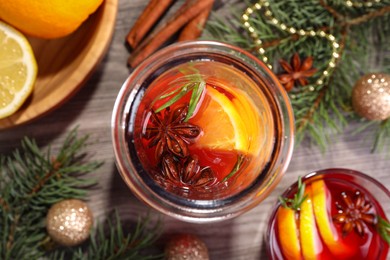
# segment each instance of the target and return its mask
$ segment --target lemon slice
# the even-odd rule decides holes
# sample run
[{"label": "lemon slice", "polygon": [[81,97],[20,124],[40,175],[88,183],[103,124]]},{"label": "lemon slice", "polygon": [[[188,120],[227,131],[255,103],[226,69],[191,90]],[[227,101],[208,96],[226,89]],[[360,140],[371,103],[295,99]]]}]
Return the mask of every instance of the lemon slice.
[{"label": "lemon slice", "polygon": [[10,26],[0,21],[0,118],[4,118],[16,112],[30,94],[32,92],[37,73],[37,64],[31,47],[24,35]]}]

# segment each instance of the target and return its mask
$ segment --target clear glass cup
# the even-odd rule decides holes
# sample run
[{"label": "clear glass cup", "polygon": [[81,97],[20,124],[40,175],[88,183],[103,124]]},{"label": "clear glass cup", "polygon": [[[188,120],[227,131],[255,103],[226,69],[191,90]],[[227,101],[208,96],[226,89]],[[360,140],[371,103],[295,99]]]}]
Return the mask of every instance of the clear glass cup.
[{"label": "clear glass cup", "polygon": [[[256,206],[269,194],[281,179],[290,161],[293,149],[294,135],[294,122],[293,113],[287,94],[276,77],[264,64],[251,54],[237,47],[215,41],[194,41],[174,44],[162,49],[147,59],[135,69],[123,85],[119,93],[114,107],[112,119],[112,138],[117,166],[122,177],[135,195],[147,204],[163,213],[181,220],[198,223],[218,221],[234,217]],[[203,141],[202,147],[223,147],[237,153],[232,157],[233,163],[228,159],[218,166],[221,172],[230,171],[230,175],[216,176],[210,181],[210,171],[214,166],[208,167],[198,166],[197,176],[206,176],[209,185],[196,190],[182,177],[177,181],[167,181],[156,173],[160,166],[179,161],[180,167],[189,169],[188,161],[201,163],[205,156],[197,154],[185,160],[179,157],[168,160],[165,149],[156,159],[149,156],[150,149],[158,149],[143,139],[146,133],[154,132],[145,126],[144,121],[150,119],[152,113],[157,115],[152,108],[162,98],[161,93],[171,97],[180,92],[175,90],[177,83],[185,85],[190,82],[199,76],[206,81],[205,90],[198,100],[209,99],[206,111],[209,119],[200,119],[201,124],[207,121],[207,125],[202,126],[203,131],[193,143],[197,144]],[[233,144],[229,146],[229,142],[213,139],[225,138],[226,126],[214,126],[223,115],[234,128],[234,137],[229,139]],[[212,158],[210,164],[227,158]],[[166,113],[175,114],[178,109],[168,109]],[[195,146],[189,146],[190,154],[196,152]],[[196,122],[196,113],[188,122]],[[202,111],[202,106],[196,107],[195,111]],[[161,82],[165,82],[167,87],[161,88]],[[213,144],[206,138],[206,132],[211,133],[207,135]],[[198,177],[197,184],[204,180]],[[213,120],[215,110],[218,114]],[[228,93],[231,89],[233,96]],[[176,75],[181,75],[179,80]]]},{"label": "clear glass cup", "polygon": [[[378,229],[379,217],[388,221],[390,214],[390,191],[383,185],[373,178],[363,173],[349,169],[333,168],[335,169],[325,169],[313,172],[303,177],[301,182],[305,184],[306,199],[310,202],[301,205],[299,211],[291,211],[282,206],[279,199],[274,206],[269,219],[265,236],[266,249],[269,259],[383,259],[387,258],[389,246],[379,234]],[[298,182],[294,182],[280,197],[285,198],[293,198],[298,189]]]}]

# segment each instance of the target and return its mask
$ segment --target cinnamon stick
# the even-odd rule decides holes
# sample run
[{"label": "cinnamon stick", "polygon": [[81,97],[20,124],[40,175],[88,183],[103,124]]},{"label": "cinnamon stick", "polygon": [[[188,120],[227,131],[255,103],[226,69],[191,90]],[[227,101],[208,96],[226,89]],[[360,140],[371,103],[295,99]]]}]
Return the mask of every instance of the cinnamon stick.
[{"label": "cinnamon stick", "polygon": [[178,41],[194,40],[201,36],[202,33],[208,18],[213,6],[214,1],[215,0],[211,1],[209,6],[208,6],[202,11],[183,28],[179,36]]},{"label": "cinnamon stick", "polygon": [[131,67],[135,67],[142,61],[155,51],[181,28],[206,8],[210,5],[213,0],[187,0],[181,8],[173,14],[173,16],[165,23],[160,26],[147,37],[141,43],[130,56],[128,63]]},{"label": "cinnamon stick", "polygon": [[141,14],[132,28],[129,32],[126,38],[127,42],[134,50],[137,46],[142,40],[163,14],[170,6],[175,0],[151,0]]}]

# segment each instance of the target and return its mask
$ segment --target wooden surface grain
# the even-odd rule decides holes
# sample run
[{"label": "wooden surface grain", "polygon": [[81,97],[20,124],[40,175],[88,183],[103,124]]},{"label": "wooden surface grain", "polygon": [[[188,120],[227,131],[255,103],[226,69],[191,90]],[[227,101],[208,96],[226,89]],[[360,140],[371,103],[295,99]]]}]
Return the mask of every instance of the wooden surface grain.
[{"label": "wooden surface grain", "polygon": [[[114,161],[111,141],[110,126],[112,109],[119,89],[131,71],[126,65],[129,51],[123,43],[130,28],[134,23],[147,2],[143,0],[120,0],[115,29],[111,44],[106,55],[92,76],[75,96],[59,108],[49,114],[33,122],[7,130],[0,131],[0,153],[8,153],[19,146],[22,137],[27,136],[36,139],[40,146],[45,147],[50,145],[54,150],[59,147],[67,133],[77,125],[81,134],[91,134],[91,140],[97,140],[87,149],[91,157],[96,160],[104,160],[105,164],[92,175],[99,179],[99,187],[89,191],[89,204],[97,219],[104,218],[112,209],[117,208],[123,220],[136,220],[137,216],[150,210],[143,203],[136,199],[125,185],[117,171]],[[301,175],[320,169],[338,167],[355,169],[372,176],[390,188],[390,168],[389,153],[370,153],[373,133],[371,129],[358,135],[351,134],[356,126],[350,125],[343,133],[331,135],[327,151],[322,152],[307,143],[303,143],[296,147],[288,170],[280,183],[267,199],[250,211],[234,219],[219,223],[209,224],[190,224],[167,217],[163,217],[164,223],[164,233],[186,232],[199,235],[205,242],[209,248],[211,259],[266,259],[264,248],[264,235],[270,211],[278,196]],[[217,10],[222,11],[224,7]]]}]

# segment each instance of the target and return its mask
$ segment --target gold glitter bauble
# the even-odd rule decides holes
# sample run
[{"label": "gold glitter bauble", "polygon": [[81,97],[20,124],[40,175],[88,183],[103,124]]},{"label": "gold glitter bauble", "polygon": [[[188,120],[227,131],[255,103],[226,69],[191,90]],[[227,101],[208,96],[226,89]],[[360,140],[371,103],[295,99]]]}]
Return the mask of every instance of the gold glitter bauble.
[{"label": "gold glitter bauble", "polygon": [[64,246],[73,246],[78,245],[85,241],[89,237],[90,231],[93,221],[92,213],[86,204],[82,201],[74,199],[70,199],[68,200],[64,200],[53,205],[50,209],[47,215],[46,222],[46,227],[49,234],[52,239],[56,242]]},{"label": "gold glitter bauble", "polygon": [[352,94],[352,102],[354,110],[357,114],[361,116],[370,120],[384,120],[390,117],[390,75],[383,74],[377,73],[372,73],[364,76],[357,81],[353,89]]},{"label": "gold glitter bauble", "polygon": [[165,248],[165,259],[170,260],[208,260],[209,258],[207,246],[205,244],[200,238],[194,235],[186,234],[177,234],[170,238]]}]

